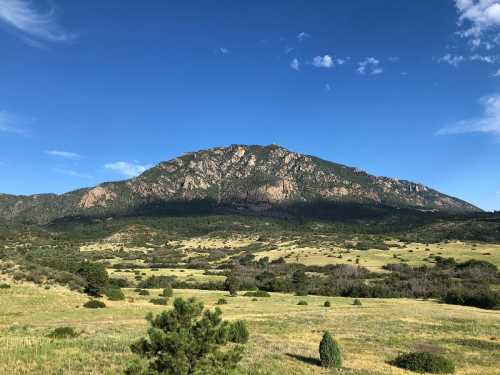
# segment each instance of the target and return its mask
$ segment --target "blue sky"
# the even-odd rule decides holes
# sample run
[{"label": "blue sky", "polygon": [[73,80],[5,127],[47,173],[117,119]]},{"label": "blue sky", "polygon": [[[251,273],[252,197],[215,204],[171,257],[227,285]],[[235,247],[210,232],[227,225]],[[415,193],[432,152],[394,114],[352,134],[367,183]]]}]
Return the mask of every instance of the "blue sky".
[{"label": "blue sky", "polygon": [[500,0],[275,0],[246,2],[233,0],[165,1],[99,0],[0,0],[0,192],[18,194],[61,192],[136,175],[147,167],[189,151],[235,143],[254,144],[278,143],[293,150],[364,169],[370,173],[420,182],[488,209],[500,209]]}]

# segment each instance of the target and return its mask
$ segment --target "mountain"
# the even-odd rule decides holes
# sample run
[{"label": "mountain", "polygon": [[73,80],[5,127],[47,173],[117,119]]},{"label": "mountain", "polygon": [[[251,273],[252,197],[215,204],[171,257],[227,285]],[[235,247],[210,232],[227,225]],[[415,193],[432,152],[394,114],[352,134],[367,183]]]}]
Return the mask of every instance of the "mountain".
[{"label": "mountain", "polygon": [[478,212],[478,208],[464,201],[446,195],[417,183],[383,177],[377,177],[360,170],[291,151],[276,145],[260,146],[233,145],[225,148],[214,148],[186,154],[173,160],[161,163],[133,179],[118,182],[104,183],[93,188],[81,189],[60,195],[46,194],[27,196],[0,195],[0,219],[4,221],[19,221],[43,224],[68,216],[104,217],[141,212],[168,205],[209,202],[215,207],[231,207],[243,210],[249,209],[260,211],[293,205],[320,202],[386,206],[396,208],[410,208],[451,212]]}]

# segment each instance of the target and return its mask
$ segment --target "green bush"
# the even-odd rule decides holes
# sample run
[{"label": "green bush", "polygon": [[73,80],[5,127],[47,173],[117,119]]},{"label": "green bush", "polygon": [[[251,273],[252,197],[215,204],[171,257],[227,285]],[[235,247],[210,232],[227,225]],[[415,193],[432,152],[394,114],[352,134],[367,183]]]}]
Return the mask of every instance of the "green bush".
[{"label": "green bush", "polygon": [[169,284],[168,286],[164,288],[161,294],[162,297],[170,298],[173,297],[173,290],[171,286]]},{"label": "green bush", "polygon": [[489,289],[483,288],[477,288],[467,289],[462,287],[451,290],[443,296],[443,302],[450,304],[468,306],[476,307],[486,309],[492,309],[500,304],[500,299],[498,294],[493,291]]},{"label": "green bush", "polygon": [[271,295],[267,292],[262,290],[259,290],[255,291],[247,292],[243,295],[246,297],[271,297]]},{"label": "green bush", "polygon": [[150,294],[151,293],[147,290],[142,289],[142,290],[139,291],[139,295],[144,296],[149,296]]},{"label": "green bush", "polygon": [[358,299],[356,299],[353,301],[353,305],[356,306],[362,306],[362,304],[360,300]]},{"label": "green bush", "polygon": [[152,298],[154,299],[150,299],[150,301],[152,304],[159,305],[167,305],[168,301],[168,299],[166,298]]},{"label": "green bush", "polygon": [[303,300],[300,301],[296,304],[302,306],[308,305],[308,302]]},{"label": "green bush", "polygon": [[48,337],[57,339],[72,338],[76,337],[80,334],[72,327],[58,327],[48,334]]},{"label": "green bush", "polygon": [[5,284],[0,284],[0,289],[8,289],[12,287],[8,284],[7,284],[3,283]]},{"label": "green bush", "polygon": [[338,368],[342,367],[342,355],[339,344],[333,338],[330,332],[326,331],[319,345],[319,355],[321,366],[329,368]]},{"label": "green bush", "polygon": [[326,331],[324,334],[319,346],[319,350],[321,366],[327,368],[340,368],[342,365],[342,356],[339,344],[334,340],[330,332]]},{"label": "green bush", "polygon": [[217,307],[214,311],[204,310],[203,304],[192,298],[187,301],[177,297],[172,310],[163,312],[156,316],[150,314],[146,317],[152,327],[148,331],[148,337],[143,338],[131,345],[132,352],[142,357],[144,361],[135,361],[124,371],[127,375],[150,374],[225,374],[234,369],[242,357],[242,347],[238,346],[224,350],[219,349],[228,342],[228,323],[222,320],[222,312]]},{"label": "green bush", "polygon": [[227,304],[227,300],[223,298],[220,298],[217,303],[217,305],[223,305]]},{"label": "green bush", "polygon": [[331,305],[330,301],[325,301],[324,303],[324,307],[331,307]]},{"label": "green bush", "polygon": [[102,301],[96,300],[90,300],[83,305],[86,308],[104,308],[107,306]]},{"label": "green bush", "polygon": [[414,352],[410,353],[400,354],[396,359],[391,362],[391,364],[397,367],[408,370],[420,373],[426,373],[443,374],[452,373],[455,371],[455,367],[452,361],[445,357],[436,353],[424,352]]},{"label": "green bush", "polygon": [[249,331],[246,322],[244,321],[238,320],[240,321],[236,321],[230,325],[228,332],[228,338],[230,342],[236,343],[243,344],[248,342],[249,336]]},{"label": "green bush", "polygon": [[120,288],[109,288],[105,293],[108,299],[112,301],[118,301],[126,299],[124,294]]}]

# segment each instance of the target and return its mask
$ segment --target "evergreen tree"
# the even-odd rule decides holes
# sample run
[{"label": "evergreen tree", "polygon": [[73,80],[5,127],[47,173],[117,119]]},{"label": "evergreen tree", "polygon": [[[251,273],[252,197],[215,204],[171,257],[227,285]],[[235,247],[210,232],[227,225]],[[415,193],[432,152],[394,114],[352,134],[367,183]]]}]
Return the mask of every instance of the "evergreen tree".
[{"label": "evergreen tree", "polygon": [[174,309],[166,311],[154,317],[150,313],[147,318],[151,325],[147,338],[142,338],[131,346],[132,351],[142,357],[147,359],[147,369],[141,368],[136,362],[128,368],[127,374],[152,374],[159,373],[167,375],[216,374],[224,374],[235,367],[241,359],[242,347],[238,346],[228,350],[220,351],[219,348],[231,340],[229,333],[231,325],[221,319],[222,312],[217,307],[214,311],[204,310],[204,305],[193,298],[187,300],[177,298],[174,302]]},{"label": "evergreen tree", "polygon": [[328,368],[340,368],[342,365],[342,357],[339,345],[333,338],[330,332],[326,331],[324,334],[319,346],[320,360],[322,366]]}]

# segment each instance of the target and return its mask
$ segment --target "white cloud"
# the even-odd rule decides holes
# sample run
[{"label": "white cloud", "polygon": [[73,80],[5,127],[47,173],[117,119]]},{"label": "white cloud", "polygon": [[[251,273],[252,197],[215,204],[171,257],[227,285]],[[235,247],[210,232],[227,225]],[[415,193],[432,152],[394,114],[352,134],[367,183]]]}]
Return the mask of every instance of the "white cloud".
[{"label": "white cloud", "polygon": [[482,45],[488,49],[492,49],[492,44],[491,40],[494,41],[498,35],[498,29],[500,26],[500,0],[455,0],[455,5],[459,13],[459,25],[463,27],[459,34],[463,38],[469,39],[474,49]]},{"label": "white cloud", "polygon": [[438,59],[440,60],[437,61],[441,62],[446,63],[455,67],[459,67],[457,66],[461,63],[466,59],[464,57],[460,55],[456,55],[446,54],[446,55]]},{"label": "white cloud", "polygon": [[301,63],[300,62],[296,57],[295,60],[294,58],[290,64],[290,67],[295,70],[298,71],[300,70]]},{"label": "white cloud", "polygon": [[500,137],[500,94],[495,94],[481,98],[479,102],[483,108],[483,114],[478,118],[460,121],[453,125],[439,130],[435,135],[446,135],[466,133],[488,133]]},{"label": "white cloud", "polygon": [[493,77],[500,77],[500,69],[498,69],[493,75]]},{"label": "white cloud", "polygon": [[338,58],[336,61],[338,65],[344,65],[347,61],[347,59],[342,58]]},{"label": "white cloud", "polygon": [[497,58],[493,56],[483,55],[476,54],[469,56],[469,60],[472,61],[484,62],[485,63],[492,64],[496,62],[497,60]]},{"label": "white cloud", "polygon": [[364,60],[358,63],[357,73],[364,75],[377,75],[383,73],[383,69],[381,68],[380,67],[380,61],[377,59],[373,57],[369,57]]},{"label": "white cloud", "polygon": [[330,92],[332,89],[332,85],[328,83],[326,83],[324,87],[325,89],[325,91]]},{"label": "white cloud", "polygon": [[298,38],[299,42],[303,42],[305,40],[310,38],[311,37],[310,34],[309,34],[305,32],[302,32],[297,35],[297,40]]},{"label": "white cloud", "polygon": [[56,150],[49,150],[44,153],[48,155],[60,157],[68,159],[77,160],[82,159],[82,156],[79,154],[71,152]]},{"label": "white cloud", "polygon": [[58,173],[71,177],[74,177],[87,179],[91,179],[94,177],[90,175],[78,172],[73,170],[67,169],[62,169],[54,168],[53,170]]},{"label": "white cloud", "polygon": [[224,55],[228,54],[230,51],[226,48],[222,47],[218,49],[220,50],[219,51]]},{"label": "white cloud", "polygon": [[314,66],[320,68],[333,68],[335,64],[333,58],[329,55],[326,55],[322,56],[318,56],[314,57],[312,64]]},{"label": "white cloud", "polygon": [[[77,35],[67,33],[58,26],[56,22],[56,13],[54,7],[44,12],[34,6],[34,2],[29,0],[0,0],[0,20],[7,24],[14,29],[39,40],[54,42],[68,41],[74,39]],[[34,46],[40,45],[39,42],[28,39],[24,37],[23,40]]]},{"label": "white cloud", "polygon": [[135,177],[144,172],[152,166],[148,165],[141,165],[136,163],[132,163],[120,161],[112,163],[108,163],[104,165],[104,168],[118,173],[123,175],[128,178]]},{"label": "white cloud", "polygon": [[20,135],[25,135],[29,132],[24,126],[26,125],[27,121],[23,118],[19,116],[11,114],[6,111],[0,111],[0,132],[17,134]]}]

